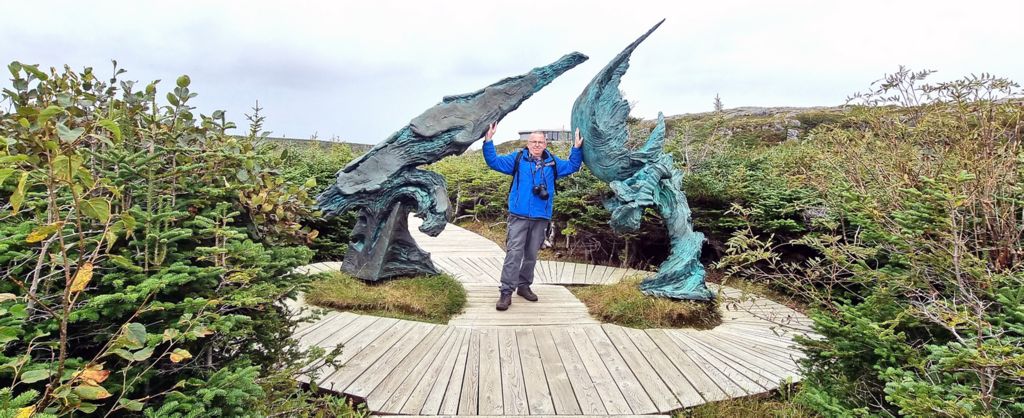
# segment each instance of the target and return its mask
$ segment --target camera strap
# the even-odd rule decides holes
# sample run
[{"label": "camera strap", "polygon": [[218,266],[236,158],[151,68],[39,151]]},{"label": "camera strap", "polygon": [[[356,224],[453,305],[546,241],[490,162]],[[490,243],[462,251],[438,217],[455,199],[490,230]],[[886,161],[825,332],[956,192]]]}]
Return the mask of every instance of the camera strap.
[{"label": "camera strap", "polygon": [[[529,151],[525,148],[520,150],[517,154],[513,165],[512,176],[513,177],[510,183],[509,189],[509,193],[511,193],[514,186],[518,191],[518,179],[519,165],[525,153]],[[552,197],[556,191],[557,193],[557,182],[558,178],[557,161],[549,151],[545,150],[543,155],[551,157],[554,177],[554,189],[552,192]],[[544,163],[540,170],[543,170],[543,167],[547,165]],[[546,158],[544,158],[545,162]]]}]

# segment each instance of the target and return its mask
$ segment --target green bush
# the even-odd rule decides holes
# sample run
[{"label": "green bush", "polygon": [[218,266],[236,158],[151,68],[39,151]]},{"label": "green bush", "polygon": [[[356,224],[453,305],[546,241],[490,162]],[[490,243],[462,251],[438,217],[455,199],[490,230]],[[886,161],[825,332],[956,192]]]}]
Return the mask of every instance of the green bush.
[{"label": "green bush", "polygon": [[[353,151],[347,144],[331,144],[314,142],[284,145],[281,150],[284,168],[283,178],[294,183],[302,183],[309,187],[310,196],[317,196],[335,181],[336,173],[356,157]],[[316,231],[315,239],[308,241],[308,247],[314,251],[313,262],[340,261],[344,259],[356,217],[354,211],[337,217],[324,218],[318,211],[303,218],[302,223]]]},{"label": "green bush", "polygon": [[507,196],[511,177],[490,169],[486,164],[480,151],[474,151],[458,156],[451,156],[428,166],[427,169],[444,176],[447,185],[449,197],[454,208],[453,219],[457,221],[462,219],[471,218],[475,220],[486,219],[502,219],[507,213]]},{"label": "green bush", "polygon": [[[294,323],[281,302],[302,287],[304,277],[291,274],[293,268],[308,262],[313,253],[303,245],[313,232],[299,222],[308,217],[311,200],[306,186],[281,179],[283,159],[261,142],[259,115],[246,137],[224,134],[235,127],[220,110],[209,116],[193,114],[189,77],[180,76],[169,94],[158,96],[156,81],[145,86],[118,79],[120,68],[109,78],[102,78],[91,69],[48,71],[15,62],[8,66],[14,81],[2,92],[12,111],[0,114],[0,266],[5,279],[0,285],[0,380],[0,406],[6,414],[144,414],[150,416],[252,416],[269,414],[308,396],[292,385],[280,385],[310,359],[290,339]],[[160,96],[170,104],[157,104]]]},{"label": "green bush", "polygon": [[[1024,273],[1021,269],[1024,192],[1024,156],[1020,150],[1024,105],[1004,98],[1022,94],[1015,83],[985,75],[946,83],[923,84],[928,72],[912,73],[903,69],[880,83],[878,89],[858,97],[862,105],[851,112],[855,124],[817,128],[812,144],[820,158],[808,166],[806,177],[786,173],[788,180],[821,192],[830,223],[789,241],[755,233],[752,228],[742,229],[730,240],[728,254],[720,263],[733,276],[769,278],[812,302],[814,327],[824,340],[800,340],[808,357],[802,362],[804,382],[795,400],[829,416],[880,415],[915,416],[1024,416]],[[815,255],[805,260],[783,260],[784,247],[794,245],[815,249]]]}]

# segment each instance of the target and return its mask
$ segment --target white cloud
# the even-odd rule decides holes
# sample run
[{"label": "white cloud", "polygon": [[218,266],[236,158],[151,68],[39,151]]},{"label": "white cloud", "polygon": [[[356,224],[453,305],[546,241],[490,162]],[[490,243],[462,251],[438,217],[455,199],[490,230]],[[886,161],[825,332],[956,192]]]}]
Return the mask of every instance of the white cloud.
[{"label": "white cloud", "polygon": [[949,79],[984,71],[1024,82],[1020,43],[1024,30],[1014,19],[1024,11],[1024,3],[1010,1],[942,2],[723,1],[709,4],[663,1],[536,1],[500,2],[391,0],[368,2],[56,2],[41,10],[39,3],[19,2],[4,5],[6,20],[0,28],[0,59],[48,65],[93,66],[102,73],[113,57],[129,70],[128,79],[163,79],[166,88],[178,74],[191,74],[201,112],[223,107],[237,123],[257,99],[266,110],[269,129],[283,135],[333,137],[369,143],[379,142],[446,95],[472,91],[498,80],[550,62],[576,49],[592,59],[567,73],[525,103],[503,122],[498,137],[512,138],[517,130],[567,126],[572,102],[593,75],[622,48],[663,17],[668,21],[637,50],[622,88],[638,105],[633,114],[651,118],[660,110],[668,114],[709,111],[716,92],[728,107],[751,105],[804,106],[837,104],[901,64],[938,70],[937,79]]}]

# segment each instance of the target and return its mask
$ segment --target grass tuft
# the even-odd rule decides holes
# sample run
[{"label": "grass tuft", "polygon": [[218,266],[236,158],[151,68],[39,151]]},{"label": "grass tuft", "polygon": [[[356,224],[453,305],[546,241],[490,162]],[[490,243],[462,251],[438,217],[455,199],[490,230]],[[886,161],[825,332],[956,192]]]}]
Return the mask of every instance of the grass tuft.
[{"label": "grass tuft", "polygon": [[618,283],[609,285],[597,285],[574,287],[568,287],[588,308],[591,314],[604,322],[635,328],[686,328],[709,329],[721,324],[721,316],[716,302],[688,301],[679,301],[645,295],[639,290],[640,276],[626,277]]},{"label": "grass tuft", "polygon": [[770,396],[760,395],[726,400],[705,404],[689,409],[675,413],[673,418],[707,418],[720,417],[743,418],[760,418],[764,417],[785,418],[812,418],[821,416],[788,399],[783,399],[778,395]]},{"label": "grass tuft", "polygon": [[320,274],[322,277],[312,283],[310,291],[305,296],[307,301],[313,305],[365,314],[434,323],[445,324],[455,315],[461,312],[466,303],[466,294],[462,285],[450,275],[423,276],[390,280],[379,283],[368,283],[340,272]]}]

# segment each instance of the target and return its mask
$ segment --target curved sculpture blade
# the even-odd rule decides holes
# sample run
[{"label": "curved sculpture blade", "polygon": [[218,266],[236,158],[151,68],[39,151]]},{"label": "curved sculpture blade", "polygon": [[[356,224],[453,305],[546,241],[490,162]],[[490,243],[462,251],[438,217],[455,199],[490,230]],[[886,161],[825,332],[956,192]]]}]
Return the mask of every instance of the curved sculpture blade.
[{"label": "curved sculpture blade", "polygon": [[598,73],[577,99],[572,110],[572,126],[580,130],[584,138],[584,162],[597,178],[608,183],[615,195],[604,203],[612,215],[611,226],[619,233],[638,230],[645,207],[655,207],[663,217],[671,240],[671,253],[656,275],[642,282],[640,288],[646,294],[677,299],[710,300],[715,298],[704,283],[705,271],[699,260],[704,235],[692,230],[691,213],[681,187],[682,173],[675,169],[671,155],[662,153],[665,133],[664,116],[659,112],[657,125],[644,145],[634,151],[626,147],[628,136],[627,122],[629,107],[618,89],[622,77],[628,68],[631,54],[637,46],[662,24],[664,19],[628,46]]},{"label": "curved sculpture blade", "polygon": [[418,248],[409,234],[404,216],[414,210],[424,221],[419,230],[431,236],[437,236],[447,224],[449,205],[445,181],[437,174],[415,168],[421,165],[435,162],[447,156],[461,154],[474,142],[483,136],[489,124],[500,120],[557,77],[588,58],[575,51],[546,66],[536,68],[522,75],[506,78],[475,92],[447,97],[412,120],[404,127],[338,172],[335,183],[317,197],[317,206],[328,217],[359,208],[360,213],[343,269],[365,280],[378,280],[383,278],[416,273],[436,273],[427,253]]},{"label": "curved sculpture blade", "polygon": [[628,133],[626,122],[630,111],[629,104],[621,95],[619,88],[621,78],[626,72],[629,66],[629,59],[634,49],[664,22],[664,18],[622,51],[595,76],[574,103],[571,122],[572,126],[581,130],[581,134],[585,139],[583,146],[584,162],[595,176],[606,182],[627,178],[642,166],[644,155],[635,154],[626,148]]}]

